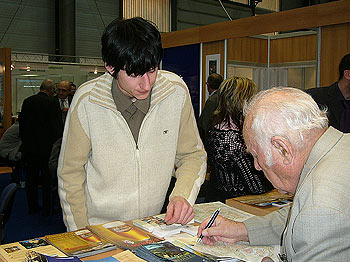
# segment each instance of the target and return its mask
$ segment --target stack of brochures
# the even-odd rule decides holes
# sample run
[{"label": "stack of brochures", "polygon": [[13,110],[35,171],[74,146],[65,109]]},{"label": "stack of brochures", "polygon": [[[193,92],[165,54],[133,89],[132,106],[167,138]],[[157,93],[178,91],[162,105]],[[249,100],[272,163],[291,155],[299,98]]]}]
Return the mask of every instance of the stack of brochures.
[{"label": "stack of brochures", "polygon": [[134,225],[142,229],[152,233],[154,235],[161,238],[166,238],[166,237],[175,235],[181,233],[179,232],[184,232],[193,235],[197,235],[198,230],[198,226],[190,225],[185,225],[177,224],[167,225],[161,215],[159,216],[149,216],[144,218],[138,219],[133,220],[133,225]]},{"label": "stack of brochures", "polygon": [[168,261],[179,262],[210,262],[207,259],[185,250],[184,249],[174,245],[172,243],[165,241],[166,242],[161,242],[153,244],[146,245],[138,247],[135,252],[137,256],[147,261],[152,262],[164,262]]}]

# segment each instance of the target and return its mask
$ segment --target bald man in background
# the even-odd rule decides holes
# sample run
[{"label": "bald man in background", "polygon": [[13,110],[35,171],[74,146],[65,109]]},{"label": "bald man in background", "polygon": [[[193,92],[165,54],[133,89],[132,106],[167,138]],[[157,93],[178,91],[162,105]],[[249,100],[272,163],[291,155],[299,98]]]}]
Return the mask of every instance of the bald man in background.
[{"label": "bald man in background", "polygon": [[67,114],[68,110],[72,100],[72,96],[70,96],[71,92],[71,84],[69,81],[65,80],[64,80],[60,82],[59,83],[57,89],[57,94],[56,99],[57,97],[61,110],[62,114],[62,121],[64,125],[65,121]]}]

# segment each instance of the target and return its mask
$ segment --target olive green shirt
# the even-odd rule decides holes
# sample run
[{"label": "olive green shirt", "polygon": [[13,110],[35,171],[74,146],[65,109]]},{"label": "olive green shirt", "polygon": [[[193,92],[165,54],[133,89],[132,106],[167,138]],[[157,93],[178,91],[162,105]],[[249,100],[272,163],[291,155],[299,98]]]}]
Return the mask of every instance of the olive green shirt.
[{"label": "olive green shirt", "polygon": [[139,100],[135,98],[132,98],[124,94],[117,85],[117,82],[114,78],[112,85],[112,96],[117,108],[121,113],[124,118],[128,124],[133,136],[137,145],[139,131],[143,120],[149,109],[150,105],[150,94],[145,100]]}]

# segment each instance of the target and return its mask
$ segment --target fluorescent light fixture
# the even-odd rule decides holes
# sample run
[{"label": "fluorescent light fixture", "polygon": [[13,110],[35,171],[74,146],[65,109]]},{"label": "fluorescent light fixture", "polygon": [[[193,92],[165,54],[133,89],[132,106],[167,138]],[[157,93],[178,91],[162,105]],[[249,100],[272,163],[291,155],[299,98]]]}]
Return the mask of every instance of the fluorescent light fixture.
[{"label": "fluorescent light fixture", "polygon": [[31,74],[24,74],[19,76],[30,77],[39,77],[39,75]]}]

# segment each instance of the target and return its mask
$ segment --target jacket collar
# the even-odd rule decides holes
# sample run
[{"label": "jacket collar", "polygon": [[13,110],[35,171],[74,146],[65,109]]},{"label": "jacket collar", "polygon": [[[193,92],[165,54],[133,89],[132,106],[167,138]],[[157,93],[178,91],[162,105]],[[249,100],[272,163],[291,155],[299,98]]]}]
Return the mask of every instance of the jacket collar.
[{"label": "jacket collar", "polygon": [[[111,88],[112,88],[113,77],[107,72],[98,78],[95,84],[90,93],[89,97],[89,101],[91,102],[113,110],[118,110],[113,99]],[[150,110],[157,104],[164,99],[174,92],[175,92],[175,87],[171,81],[167,81],[167,79],[164,75],[164,71],[159,69],[156,81],[152,89],[151,96]]]},{"label": "jacket collar", "polygon": [[304,182],[313,169],[322,158],[335,146],[344,135],[345,134],[332,127],[329,127],[326,131],[319,139],[316,143],[311,151],[309,156],[305,164],[301,174],[299,180],[297,188],[295,195],[296,195]]}]

